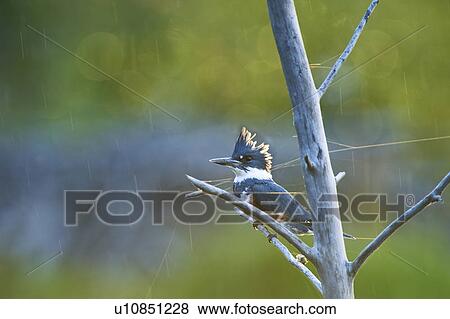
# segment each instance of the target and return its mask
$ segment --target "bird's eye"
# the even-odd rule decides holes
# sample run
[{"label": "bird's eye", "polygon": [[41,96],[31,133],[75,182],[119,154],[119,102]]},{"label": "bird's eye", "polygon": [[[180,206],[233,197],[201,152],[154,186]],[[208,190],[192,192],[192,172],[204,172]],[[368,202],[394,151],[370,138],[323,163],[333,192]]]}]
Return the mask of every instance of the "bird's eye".
[{"label": "bird's eye", "polygon": [[253,159],[252,156],[248,155],[244,156],[243,155],[243,160],[246,162],[248,162],[252,160]]}]

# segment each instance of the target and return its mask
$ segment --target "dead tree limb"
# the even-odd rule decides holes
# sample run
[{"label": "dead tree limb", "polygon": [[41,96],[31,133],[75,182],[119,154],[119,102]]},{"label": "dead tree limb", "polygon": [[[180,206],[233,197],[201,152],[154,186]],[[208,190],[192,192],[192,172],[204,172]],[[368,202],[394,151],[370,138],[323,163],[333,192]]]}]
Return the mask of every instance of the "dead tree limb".
[{"label": "dead tree limb", "polygon": [[[280,228],[285,227],[276,221],[268,215],[250,204],[246,200],[242,200],[231,194],[221,189],[211,185],[187,175],[187,178],[200,190],[195,193],[199,192],[217,196],[235,205],[235,212],[253,225],[256,220],[263,222],[268,218],[266,217],[257,218],[258,215],[266,215],[272,220],[268,223],[269,227],[272,223],[276,223]],[[263,234],[267,238],[269,242],[277,248],[293,266],[302,272],[318,291],[322,295],[322,286],[320,280],[316,277],[312,271],[293,255],[290,251],[275,235],[270,232],[264,224],[255,224],[255,228]],[[279,232],[272,228],[278,234],[285,238],[307,258],[311,258],[309,252],[310,248],[304,244],[299,245],[303,248],[298,247],[298,237],[294,234],[290,234],[287,228],[285,233],[283,232]],[[247,204],[244,208],[237,203],[242,203]],[[284,236],[288,235],[289,239]],[[294,245],[291,241],[295,241]],[[190,194],[188,194],[190,199]]]},{"label": "dead tree limb", "polygon": [[437,185],[431,192],[391,223],[370,243],[364,248],[356,259],[350,264],[350,272],[354,277],[360,268],[370,255],[374,253],[380,246],[402,226],[431,204],[442,201],[442,193],[450,182],[450,171]]},{"label": "dead tree limb", "polygon": [[226,191],[187,175],[187,177],[194,186],[208,194],[214,195],[232,204],[249,216],[259,221],[268,226],[279,235],[285,239],[310,261],[314,262],[316,260],[316,256],[311,248],[288,229],[280,223],[274,220],[271,216],[232,194]]},{"label": "dead tree limb", "polygon": [[370,16],[379,2],[379,0],[373,0],[369,6],[366,12],[358,25],[355,30],[349,42],[343,52],[338,58],[323,82],[320,86],[318,90],[319,97],[322,97],[328,88],[331,84],[343,63],[348,57],[352,51],[356,44]]},{"label": "dead tree limb", "polygon": [[[237,206],[234,211],[250,223],[254,224],[256,220],[263,221],[260,219],[252,217],[255,213],[256,208],[250,204],[245,200],[241,200],[229,193],[190,176],[187,176],[192,183],[201,190],[196,192],[206,193],[212,195],[214,195],[226,200],[224,196],[232,200],[232,203]],[[301,271],[317,290],[322,295],[322,286],[320,280],[316,277],[312,271],[293,255],[290,251],[275,235],[270,232],[264,224],[255,224],[255,228],[263,234],[273,246],[277,248],[294,267]],[[237,202],[247,203],[251,208],[245,212],[238,207]],[[272,223],[279,223],[272,219]],[[237,200],[233,200],[234,196]],[[293,233],[292,236],[297,237]],[[281,228],[283,227],[280,223]]]}]

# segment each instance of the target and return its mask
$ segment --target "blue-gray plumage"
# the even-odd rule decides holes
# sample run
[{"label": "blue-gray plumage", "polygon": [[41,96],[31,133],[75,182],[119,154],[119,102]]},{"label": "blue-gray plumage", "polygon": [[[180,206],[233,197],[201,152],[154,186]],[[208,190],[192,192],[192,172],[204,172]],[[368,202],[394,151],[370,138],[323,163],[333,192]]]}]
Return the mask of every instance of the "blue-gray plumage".
[{"label": "blue-gray plumage", "polygon": [[[284,188],[274,181],[271,174],[272,162],[272,157],[269,151],[269,145],[262,143],[258,145],[256,141],[253,140],[255,136],[243,127],[235,145],[232,157],[211,159],[210,162],[229,167],[233,170],[236,176],[233,183],[233,190],[236,195],[242,198],[250,198],[253,205],[269,214],[277,220],[284,223],[292,230],[299,234],[308,233],[312,231],[312,214],[305,208]],[[354,238],[350,235],[344,234],[345,237]]]},{"label": "blue-gray plumage", "polygon": [[244,194],[251,194],[252,204],[258,208],[271,215],[277,220],[282,222],[297,233],[301,234],[308,233],[311,229],[311,214],[285,189],[271,179],[259,179],[249,178],[241,181],[233,183],[233,190],[236,195],[240,197]]}]

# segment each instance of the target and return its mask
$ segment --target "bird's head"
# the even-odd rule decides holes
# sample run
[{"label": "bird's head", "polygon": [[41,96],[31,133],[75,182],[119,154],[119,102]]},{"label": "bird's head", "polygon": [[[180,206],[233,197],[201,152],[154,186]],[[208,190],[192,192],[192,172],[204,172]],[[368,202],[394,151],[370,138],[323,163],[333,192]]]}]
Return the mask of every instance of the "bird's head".
[{"label": "bird's head", "polygon": [[243,127],[239,136],[236,142],[234,150],[231,157],[210,159],[210,162],[231,168],[238,175],[244,174],[252,170],[259,170],[264,171],[270,174],[272,163],[272,156],[269,152],[269,145],[262,143],[258,145],[256,141],[254,141],[255,135],[250,132],[244,127]]}]

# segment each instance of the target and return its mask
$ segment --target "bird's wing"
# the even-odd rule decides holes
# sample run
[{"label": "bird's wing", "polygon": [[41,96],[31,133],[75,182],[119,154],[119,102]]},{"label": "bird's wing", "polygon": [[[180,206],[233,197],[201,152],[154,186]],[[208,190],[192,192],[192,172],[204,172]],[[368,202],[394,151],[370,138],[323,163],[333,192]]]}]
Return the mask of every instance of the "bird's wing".
[{"label": "bird's wing", "polygon": [[[292,231],[298,235],[312,232],[312,214],[307,210],[284,188],[273,181],[261,180],[253,183],[245,188],[246,193],[251,194],[252,204],[265,212],[269,214],[277,220],[281,222]],[[344,238],[356,239],[351,235],[344,233]]]},{"label": "bird's wing", "polygon": [[311,214],[283,187],[273,181],[262,180],[254,183],[248,191],[252,193],[254,205],[264,211],[269,213],[279,215],[283,221],[296,222],[310,224],[311,220]]}]

